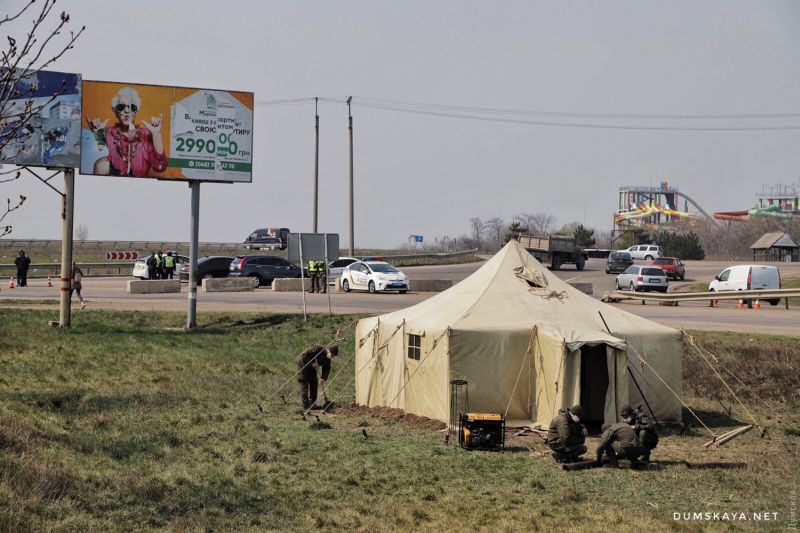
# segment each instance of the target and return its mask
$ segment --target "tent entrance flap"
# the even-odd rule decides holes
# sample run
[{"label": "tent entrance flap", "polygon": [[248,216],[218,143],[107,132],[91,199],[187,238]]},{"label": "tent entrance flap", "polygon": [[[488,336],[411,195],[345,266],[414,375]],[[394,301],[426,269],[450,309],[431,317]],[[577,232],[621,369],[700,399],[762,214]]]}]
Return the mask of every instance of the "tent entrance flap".
[{"label": "tent entrance flap", "polygon": [[580,402],[584,410],[584,422],[590,430],[599,431],[605,419],[605,407],[607,394],[609,387],[608,352],[606,343],[596,345],[584,345],[580,348],[581,354],[580,385]]}]

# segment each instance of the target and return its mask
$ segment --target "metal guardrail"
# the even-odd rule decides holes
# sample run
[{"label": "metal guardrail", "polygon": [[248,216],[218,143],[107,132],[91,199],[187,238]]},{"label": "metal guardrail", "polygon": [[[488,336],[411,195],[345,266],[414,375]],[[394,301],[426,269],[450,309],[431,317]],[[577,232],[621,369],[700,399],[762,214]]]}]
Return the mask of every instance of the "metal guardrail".
[{"label": "metal guardrail", "polygon": [[[134,263],[130,262],[116,262],[112,263],[77,263],[85,276],[114,276],[131,275]],[[28,278],[41,278],[51,276],[56,277],[60,276],[61,268],[61,263],[31,263],[28,274]],[[16,266],[12,264],[0,264],[0,277],[16,276]]]},{"label": "metal guardrail", "polygon": [[734,291],[679,293],[662,293],[619,291],[606,292],[601,299],[604,302],[615,302],[625,300],[634,300],[664,302],[674,303],[690,301],[735,300],[743,299],[750,300],[756,299],[761,300],[775,300],[786,299],[786,308],[788,308],[788,298],[800,297],[800,289],[778,289],[776,290],[758,290]]},{"label": "metal guardrail", "polygon": [[[100,248],[107,247],[116,249],[121,248],[137,250],[165,249],[178,249],[176,248],[188,249],[190,243],[175,241],[141,241],[119,240],[113,241],[91,240],[82,240],[74,239],[74,246],[88,248],[95,247]],[[61,246],[61,240],[27,239],[0,239],[0,245],[23,249],[34,244],[49,246]],[[229,242],[199,242],[198,245],[210,249],[221,249],[240,248],[244,249],[246,243],[242,242],[231,243]]]},{"label": "metal guardrail", "polygon": [[[462,257],[468,257],[477,253],[477,249],[443,254],[420,254],[385,256],[380,256],[388,261],[402,265],[441,263]],[[131,276],[134,262],[82,263],[77,263],[85,276]],[[40,278],[50,276],[56,277],[60,275],[61,263],[31,263],[28,278]],[[16,266],[12,264],[0,264],[0,277],[16,276]]]}]

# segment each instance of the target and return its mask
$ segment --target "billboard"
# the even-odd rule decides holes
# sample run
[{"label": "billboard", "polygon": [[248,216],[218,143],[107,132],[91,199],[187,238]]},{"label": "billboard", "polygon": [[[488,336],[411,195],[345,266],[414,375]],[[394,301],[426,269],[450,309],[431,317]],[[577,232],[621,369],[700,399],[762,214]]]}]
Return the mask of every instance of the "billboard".
[{"label": "billboard", "polygon": [[287,241],[287,259],[291,262],[300,264],[300,246],[302,242],[302,258],[304,262],[311,260],[326,260],[331,261],[339,258],[339,234],[317,233],[289,233]]},{"label": "billboard", "polygon": [[[16,77],[14,84],[0,83],[0,101],[6,101],[0,121],[0,164],[8,164],[45,167],[77,167],[80,160],[81,80],[80,74],[48,71],[28,71]],[[2,69],[1,74],[8,74],[8,69]]]},{"label": "billboard", "polygon": [[90,175],[106,175],[217,182],[252,182],[253,93],[98,81],[83,81],[80,173]]}]

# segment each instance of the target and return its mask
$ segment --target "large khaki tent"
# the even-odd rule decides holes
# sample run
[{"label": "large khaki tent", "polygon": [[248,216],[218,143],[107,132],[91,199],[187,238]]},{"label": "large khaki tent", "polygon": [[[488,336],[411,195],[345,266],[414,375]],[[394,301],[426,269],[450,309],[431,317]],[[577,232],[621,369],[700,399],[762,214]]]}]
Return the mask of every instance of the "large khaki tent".
[{"label": "large khaki tent", "polygon": [[515,241],[511,241],[479,270],[450,289],[409,308],[359,321],[356,336],[356,402],[361,405],[399,407],[407,412],[444,421],[449,420],[450,380],[467,379],[470,411],[504,413],[509,424],[547,424],[559,408],[579,403],[586,409],[585,420],[597,422],[615,422],[622,404],[644,405],[643,394],[659,421],[680,421],[680,404],[682,333],[605,304],[577,290],[548,271]]}]

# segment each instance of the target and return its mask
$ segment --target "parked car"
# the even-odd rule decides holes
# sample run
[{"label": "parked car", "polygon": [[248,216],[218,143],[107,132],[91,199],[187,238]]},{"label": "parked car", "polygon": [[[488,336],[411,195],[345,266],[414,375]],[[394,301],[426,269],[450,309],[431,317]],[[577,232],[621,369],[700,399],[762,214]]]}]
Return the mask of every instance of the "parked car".
[{"label": "parked car", "polygon": [[[211,278],[223,278],[228,276],[230,264],[234,257],[228,256],[208,256],[198,259],[197,272],[197,277],[199,280]],[[189,261],[180,264],[180,279],[187,282],[189,278]]]},{"label": "parked car", "polygon": [[256,288],[262,285],[270,285],[275,278],[299,278],[302,272],[307,275],[307,271],[281,257],[268,255],[241,255],[234,258],[229,265],[229,276],[234,277],[249,277],[254,279]]},{"label": "parked car", "polygon": [[[709,292],[724,291],[759,290],[781,289],[781,282],[779,269],[773,266],[753,265],[735,265],[724,270],[709,283]],[[778,305],[781,299],[768,299],[770,305]],[[748,299],[748,307],[752,306],[752,302]]]},{"label": "parked car", "polygon": [[353,290],[367,290],[371,293],[382,291],[397,291],[402,294],[406,293],[409,289],[409,280],[407,276],[388,263],[381,261],[355,261],[343,269],[341,276],[341,287],[346,292]]},{"label": "parked car", "polygon": [[619,251],[615,252],[611,252],[607,259],[605,271],[607,273],[617,272],[621,273],[625,271],[628,267],[634,263],[630,253],[626,251]]},{"label": "parked car", "polygon": [[246,249],[268,249],[272,250],[281,249],[285,249],[287,245],[288,235],[290,231],[289,228],[259,228],[255,230],[245,239],[244,244]]},{"label": "parked car", "polygon": [[[147,256],[141,257],[135,261],[131,276],[144,280],[149,279],[147,261],[153,254],[148,254]],[[176,251],[172,250],[173,256],[176,256],[176,273],[180,273],[183,264],[188,264],[189,260],[188,256],[178,255]],[[167,251],[163,253],[166,255]]]},{"label": "parked car", "polygon": [[652,264],[662,269],[667,275],[669,277],[676,280],[685,280],[685,265],[679,258],[669,257],[661,257],[655,259]]},{"label": "parked car", "polygon": [[652,260],[663,256],[663,250],[661,246],[650,244],[638,245],[629,247],[626,251],[630,253],[632,258],[636,260],[637,259]]},{"label": "parked car", "polygon": [[658,267],[642,265],[631,265],[622,273],[618,275],[615,281],[615,286],[616,290],[630,289],[632,291],[648,291],[667,292],[668,286],[668,279],[666,273]]},{"label": "parked car", "polygon": [[340,278],[344,268],[359,260],[352,257],[341,257],[338,259],[330,262],[328,266],[328,284],[333,286],[336,282],[336,280]]}]

